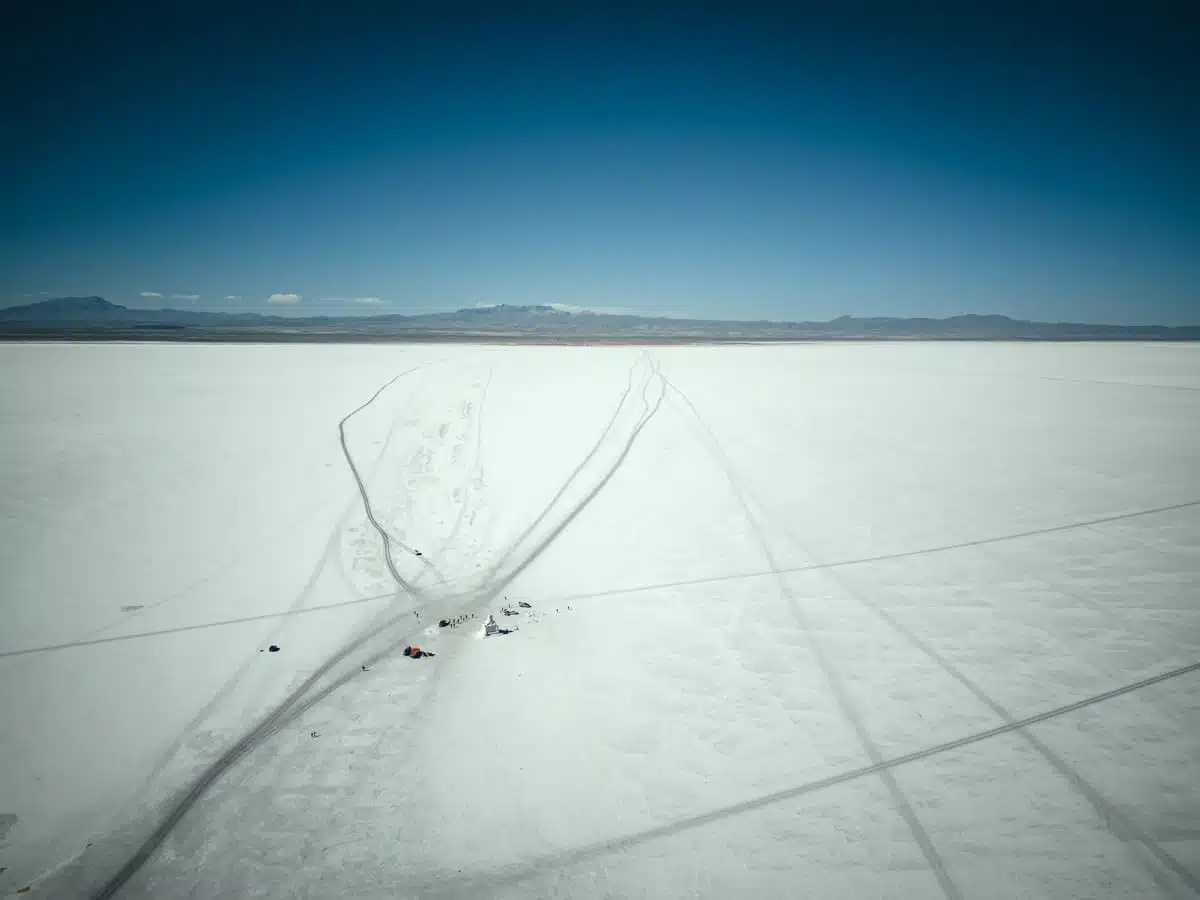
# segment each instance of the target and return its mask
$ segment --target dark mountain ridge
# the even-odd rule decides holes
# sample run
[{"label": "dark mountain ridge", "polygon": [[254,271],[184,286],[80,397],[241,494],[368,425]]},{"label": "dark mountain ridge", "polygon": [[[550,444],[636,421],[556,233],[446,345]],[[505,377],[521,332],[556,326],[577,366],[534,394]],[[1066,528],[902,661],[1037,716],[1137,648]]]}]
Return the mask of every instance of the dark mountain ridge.
[{"label": "dark mountain ridge", "polygon": [[496,338],[503,339],[741,341],[867,340],[1200,340],[1200,326],[1138,326],[1032,322],[999,315],[964,314],[941,319],[842,316],[827,322],[730,321],[652,317],[569,311],[546,305],[502,305],[420,315],[384,314],[349,316],[288,316],[175,309],[133,309],[95,296],[57,298],[0,310],[0,337],[96,339],[146,338],[146,332],[162,331],[164,340],[279,339],[372,340]]}]

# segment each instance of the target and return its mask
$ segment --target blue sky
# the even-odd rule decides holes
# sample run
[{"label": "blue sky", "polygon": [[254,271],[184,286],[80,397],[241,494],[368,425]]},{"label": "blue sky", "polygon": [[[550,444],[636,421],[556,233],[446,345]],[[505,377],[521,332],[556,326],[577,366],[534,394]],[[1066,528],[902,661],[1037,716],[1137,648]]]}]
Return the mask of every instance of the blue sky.
[{"label": "blue sky", "polygon": [[97,294],[127,305],[315,313],[427,311],[495,303],[536,303],[720,318],[827,319],[839,315],[948,315],[971,312],[1090,322],[1200,324],[1200,126],[1194,97],[1200,32],[1182,4],[1147,15],[1014,18],[933,10],[818,17],[760,11],[685,13],[663,7],[634,14],[491,7],[486,14],[460,4],[411,4],[375,16],[217,5],[189,17],[118,5],[74,18],[43,13],[4,38],[0,106],[7,133],[0,152],[6,188],[0,195],[0,303],[8,305],[59,295]]}]

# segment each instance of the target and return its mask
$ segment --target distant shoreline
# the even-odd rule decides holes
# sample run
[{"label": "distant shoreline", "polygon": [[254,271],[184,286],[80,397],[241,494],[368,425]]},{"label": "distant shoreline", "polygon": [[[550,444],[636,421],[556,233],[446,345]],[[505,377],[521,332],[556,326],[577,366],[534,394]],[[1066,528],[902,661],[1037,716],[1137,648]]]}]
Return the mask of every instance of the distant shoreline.
[{"label": "distant shoreline", "polygon": [[94,296],[57,298],[0,310],[0,341],[127,341],[257,343],[464,343],[589,345],[754,344],[885,341],[1058,342],[1099,341],[1200,342],[1200,326],[1122,325],[1024,321],[1000,315],[961,314],[942,319],[843,316],[827,322],[682,319],[606,313],[577,313],[546,306],[496,306],[426,314],[389,314],[347,317],[306,316],[296,317],[170,309],[134,310]]}]

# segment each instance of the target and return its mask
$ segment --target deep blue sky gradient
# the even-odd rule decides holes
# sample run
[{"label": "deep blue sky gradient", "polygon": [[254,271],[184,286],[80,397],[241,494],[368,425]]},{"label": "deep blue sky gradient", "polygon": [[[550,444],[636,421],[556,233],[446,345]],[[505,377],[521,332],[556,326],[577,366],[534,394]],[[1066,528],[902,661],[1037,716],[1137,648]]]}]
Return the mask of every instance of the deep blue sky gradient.
[{"label": "deep blue sky gradient", "polygon": [[[87,13],[61,5],[7,29],[1,54],[0,304],[10,305],[58,294],[99,294],[121,304],[308,313],[445,309],[491,303],[542,303],[722,318],[825,319],[838,315],[944,315],[971,312],[1090,322],[1200,324],[1200,29],[1187,4],[1146,5],[1106,19],[1098,5],[1060,6],[1055,14],[992,15],[878,6],[836,18],[742,8],[740,12],[590,12],[420,3],[373,14],[215,5],[193,16],[119,4]],[[267,305],[274,292],[302,295],[294,305]],[[345,302],[355,297],[380,297],[381,306]]]}]

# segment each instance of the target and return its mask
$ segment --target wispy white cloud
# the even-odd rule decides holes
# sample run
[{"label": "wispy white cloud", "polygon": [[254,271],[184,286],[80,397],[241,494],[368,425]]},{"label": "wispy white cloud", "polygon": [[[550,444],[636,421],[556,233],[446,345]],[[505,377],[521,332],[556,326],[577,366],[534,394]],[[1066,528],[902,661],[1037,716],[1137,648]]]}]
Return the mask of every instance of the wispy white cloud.
[{"label": "wispy white cloud", "polygon": [[228,295],[224,297],[224,300],[229,301],[240,301],[243,297],[240,295]]},{"label": "wispy white cloud", "polygon": [[286,305],[299,303],[302,298],[299,294],[287,292],[278,292],[270,295],[267,299],[268,304],[277,304]]},{"label": "wispy white cloud", "polygon": [[141,297],[152,298],[161,298],[164,296],[163,293],[154,291],[143,291],[139,293]]},{"label": "wispy white cloud", "polygon": [[192,293],[175,293],[171,295],[172,299],[186,301],[195,303],[198,300],[200,295]]}]

